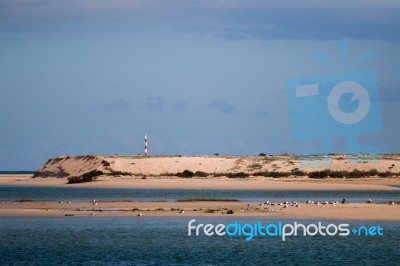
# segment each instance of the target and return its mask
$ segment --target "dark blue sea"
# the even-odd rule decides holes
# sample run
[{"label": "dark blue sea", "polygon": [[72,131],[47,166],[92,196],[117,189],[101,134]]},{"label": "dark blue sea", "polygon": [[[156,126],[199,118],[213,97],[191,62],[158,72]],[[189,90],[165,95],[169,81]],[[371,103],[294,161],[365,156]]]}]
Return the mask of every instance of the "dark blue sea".
[{"label": "dark blue sea", "polygon": [[[342,236],[304,236],[290,237],[283,241],[278,237],[264,237],[258,236],[249,241],[242,237],[216,236],[188,236],[187,225],[190,218],[130,217],[60,217],[34,218],[0,217],[0,265],[7,265],[279,265],[399,265],[400,257],[399,241],[400,237],[400,226],[398,222],[348,222],[353,226],[366,225],[370,226],[378,224],[384,228],[384,236],[360,236],[356,235]],[[196,218],[203,223],[229,223],[238,218]],[[255,218],[249,219],[245,218],[238,221],[251,223],[259,220]],[[304,223],[315,222],[310,220],[299,220]]]}]

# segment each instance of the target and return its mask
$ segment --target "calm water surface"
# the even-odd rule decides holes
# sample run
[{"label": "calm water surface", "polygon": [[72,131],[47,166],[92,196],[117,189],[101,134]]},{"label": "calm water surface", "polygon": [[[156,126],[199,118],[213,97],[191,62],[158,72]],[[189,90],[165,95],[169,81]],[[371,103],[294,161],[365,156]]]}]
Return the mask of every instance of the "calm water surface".
[{"label": "calm water surface", "polygon": [[363,202],[369,199],[376,201],[390,201],[388,200],[400,201],[400,190],[384,191],[360,191],[352,190],[348,191],[336,190],[329,191],[319,190],[231,190],[177,189],[142,189],[108,188],[87,188],[65,187],[44,187],[22,186],[0,186],[0,201],[14,201],[20,199],[45,200],[48,201],[88,201],[93,199],[100,200],[106,200],[129,199],[135,201],[174,201],[181,198],[201,197],[237,199],[243,201],[264,201],[268,200],[273,201],[290,201],[295,200],[300,202],[309,200],[320,201],[331,201],[340,200],[344,197],[350,202]]},{"label": "calm water surface", "polygon": [[[284,241],[275,237],[256,237],[250,241],[246,241],[241,237],[208,237],[204,235],[197,237],[187,235],[187,224],[190,218],[124,217],[88,217],[10,218],[0,217],[0,265],[152,265],[215,265],[274,265],[278,264],[291,265],[399,265],[400,251],[397,244],[400,237],[400,225],[396,222],[378,222],[384,229],[384,236],[376,237],[363,237],[350,235],[346,237],[291,237]],[[228,218],[196,218],[203,223],[228,223],[236,220],[230,217]],[[377,225],[373,222],[348,222],[353,226],[360,225]],[[238,221],[253,223],[258,219],[242,218]],[[309,223],[314,221],[303,220],[299,222]],[[269,220],[275,223],[279,220]]]}]

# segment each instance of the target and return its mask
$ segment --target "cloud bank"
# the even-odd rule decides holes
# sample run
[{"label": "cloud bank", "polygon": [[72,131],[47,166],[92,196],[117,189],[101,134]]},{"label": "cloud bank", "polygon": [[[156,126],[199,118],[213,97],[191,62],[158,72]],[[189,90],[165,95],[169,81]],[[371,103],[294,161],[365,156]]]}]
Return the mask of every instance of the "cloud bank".
[{"label": "cloud bank", "polygon": [[373,1],[369,0],[339,1],[321,1],[315,0],[291,1],[287,0],[275,1],[218,0],[214,1],[204,0],[193,1],[175,0],[166,1],[160,0],[138,0],[134,1],[124,0],[117,1],[95,0],[61,0],[57,1],[47,0],[3,0],[0,5],[0,31],[4,32],[25,31],[76,32],[89,33],[106,32],[110,33],[139,31],[150,28],[161,30],[205,34],[221,38],[240,39],[252,38],[257,39],[306,39],[333,40],[343,38],[385,40],[396,41],[400,39],[400,33],[397,28],[400,21],[400,2],[392,0]]}]

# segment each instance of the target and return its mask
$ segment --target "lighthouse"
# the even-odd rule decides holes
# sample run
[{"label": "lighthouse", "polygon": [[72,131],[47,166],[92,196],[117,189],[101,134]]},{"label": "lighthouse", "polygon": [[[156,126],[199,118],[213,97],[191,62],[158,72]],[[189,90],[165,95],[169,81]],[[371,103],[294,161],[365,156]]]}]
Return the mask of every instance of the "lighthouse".
[{"label": "lighthouse", "polygon": [[147,153],[147,136],[145,133],[144,138],[144,154],[146,157]]}]

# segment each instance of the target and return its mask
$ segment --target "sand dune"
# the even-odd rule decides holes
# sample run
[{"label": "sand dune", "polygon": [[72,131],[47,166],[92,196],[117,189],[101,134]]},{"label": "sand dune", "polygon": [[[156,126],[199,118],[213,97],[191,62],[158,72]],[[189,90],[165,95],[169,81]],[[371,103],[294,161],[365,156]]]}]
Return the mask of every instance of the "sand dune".
[{"label": "sand dune", "polygon": [[[78,176],[93,171],[103,171],[103,175],[98,176],[96,182],[77,184],[73,186],[104,187],[157,188],[216,189],[315,189],[319,190],[342,189],[384,190],[391,189],[400,189],[400,155],[384,155],[377,161],[370,161],[364,155],[351,160],[346,155],[334,155],[330,170],[335,171],[352,171],[356,169],[362,171],[368,171],[375,168],[378,173],[389,173],[389,177],[367,176],[360,178],[333,178],[315,179],[304,176],[292,175],[293,171],[298,170],[308,173],[326,168],[303,168],[304,164],[299,164],[299,157],[294,155],[280,156],[109,156],[103,155],[101,156],[62,156],[51,159],[37,171],[32,179],[27,175],[18,176],[8,175],[0,175],[0,184],[7,185],[30,185],[61,186],[67,184],[67,178],[71,176]],[[188,178],[179,178],[175,174],[185,170],[206,172],[208,176]],[[276,178],[261,176],[255,176],[257,172],[267,171],[272,173],[281,172],[291,173],[289,177]],[[330,160],[330,156],[308,156],[305,162],[318,164]],[[248,178],[227,178],[224,174],[242,172],[248,174]]]},{"label": "sand dune", "polygon": [[[244,172],[249,174],[262,171],[277,172],[290,172],[298,169],[307,172],[328,168],[334,171],[351,171],[355,169],[363,171],[368,171],[375,168],[378,172],[390,172],[394,174],[400,174],[400,155],[384,155],[374,162],[369,157],[360,155],[351,157],[345,155],[325,156],[308,156],[303,160],[295,155],[288,155],[286,156],[61,156],[50,160],[38,170],[35,176],[40,177],[64,177],[80,175],[86,172],[96,170],[100,170],[106,173],[112,173],[117,171],[130,173],[132,176],[151,175],[173,174],[187,170],[195,172],[200,171],[208,173],[235,173]],[[332,164],[328,166],[320,168],[309,168],[310,164],[314,166],[328,163],[332,158]],[[303,163],[299,164],[300,159]]]}]

